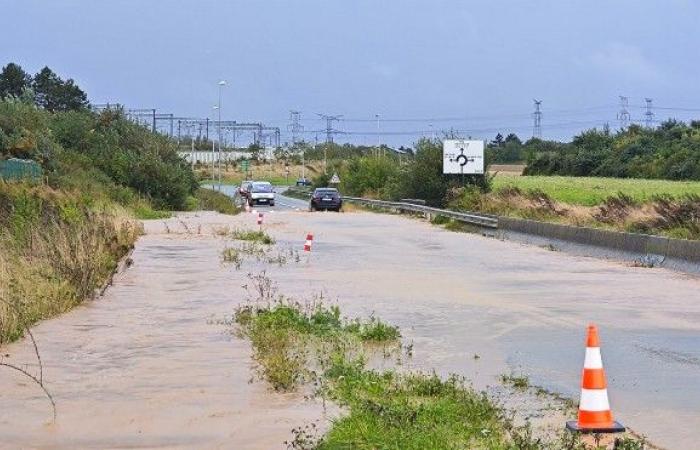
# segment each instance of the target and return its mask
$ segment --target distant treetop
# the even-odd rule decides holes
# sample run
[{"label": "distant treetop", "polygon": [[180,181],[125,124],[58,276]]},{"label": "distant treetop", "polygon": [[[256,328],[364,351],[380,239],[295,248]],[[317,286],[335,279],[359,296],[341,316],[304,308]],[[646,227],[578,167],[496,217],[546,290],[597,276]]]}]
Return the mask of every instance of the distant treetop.
[{"label": "distant treetop", "polygon": [[89,105],[86,93],[71,79],[63,80],[48,67],[44,67],[41,71],[32,77],[18,65],[14,63],[8,63],[0,73],[0,100],[10,97],[25,98],[27,93],[31,93],[34,99],[34,103],[38,106],[53,112],[86,109]]}]

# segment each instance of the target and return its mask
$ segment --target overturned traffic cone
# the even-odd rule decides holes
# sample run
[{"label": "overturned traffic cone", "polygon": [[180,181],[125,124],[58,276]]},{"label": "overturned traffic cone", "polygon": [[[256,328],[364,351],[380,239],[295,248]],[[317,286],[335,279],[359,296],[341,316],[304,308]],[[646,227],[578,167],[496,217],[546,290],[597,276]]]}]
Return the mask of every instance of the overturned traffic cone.
[{"label": "overturned traffic cone", "polygon": [[311,248],[313,239],[313,235],[310,233],[308,233],[306,239],[306,241],[304,245],[304,252],[311,252]]},{"label": "overturned traffic cone", "polygon": [[615,433],[625,431],[625,427],[613,420],[608,398],[606,378],[602,363],[598,330],[596,326],[592,324],[588,326],[585,358],[582,376],[582,385],[579,409],[578,420],[566,422],[566,426],[568,430],[584,433]]}]

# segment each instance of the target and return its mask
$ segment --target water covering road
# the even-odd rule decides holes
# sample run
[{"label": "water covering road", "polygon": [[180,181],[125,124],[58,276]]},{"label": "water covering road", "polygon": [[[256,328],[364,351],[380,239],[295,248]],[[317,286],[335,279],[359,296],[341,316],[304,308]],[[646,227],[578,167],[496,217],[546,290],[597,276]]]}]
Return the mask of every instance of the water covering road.
[{"label": "water covering road", "polygon": [[[466,375],[478,387],[494,384],[499,373],[528,374],[534,383],[576,397],[580,382],[585,326],[592,320],[599,325],[615,418],[668,448],[693,449],[700,438],[700,278],[659,269],[645,269],[467,234],[448,232],[421,221],[372,213],[314,213],[277,208],[265,217],[266,227],[282,247],[301,247],[307,232],[314,232],[314,249],[309,259],[268,270],[282,293],[302,298],[322,291],[349,316],[375,314],[400,326],[406,339],[415,343],[413,366]],[[0,447],[103,448],[115,447],[282,448],[291,428],[323,415],[322,407],[295,394],[272,394],[261,381],[251,382],[250,348],[211,320],[225,317],[244,298],[240,285],[247,282],[247,273],[262,269],[249,261],[238,271],[219,262],[222,240],[210,231],[225,222],[233,227],[254,227],[255,219],[250,213],[228,219],[210,212],[146,224],[148,234],[138,242],[133,267],[119,277],[106,296],[60,317],[40,324],[35,331],[44,359],[46,380],[58,403],[58,423],[47,424],[51,416],[39,391],[13,374],[0,371]],[[2,349],[14,362],[31,361],[28,343],[20,342]]]}]

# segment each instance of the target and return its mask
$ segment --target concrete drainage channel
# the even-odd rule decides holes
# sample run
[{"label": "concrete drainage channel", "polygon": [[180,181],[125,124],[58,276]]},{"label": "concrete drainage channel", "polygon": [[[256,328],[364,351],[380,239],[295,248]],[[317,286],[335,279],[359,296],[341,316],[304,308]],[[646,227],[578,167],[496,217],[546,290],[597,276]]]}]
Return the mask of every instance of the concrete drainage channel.
[{"label": "concrete drainage channel", "polygon": [[353,197],[343,197],[344,201],[368,207],[393,211],[398,213],[421,214],[429,220],[437,216],[443,216],[464,223],[478,227],[484,235],[543,247],[583,256],[589,256],[627,261],[639,267],[662,267],[689,273],[700,273],[700,242],[641,234],[620,232],[584,227],[579,227],[514,218],[496,216],[469,212],[467,213],[435,208],[419,204],[414,200],[394,202]]}]

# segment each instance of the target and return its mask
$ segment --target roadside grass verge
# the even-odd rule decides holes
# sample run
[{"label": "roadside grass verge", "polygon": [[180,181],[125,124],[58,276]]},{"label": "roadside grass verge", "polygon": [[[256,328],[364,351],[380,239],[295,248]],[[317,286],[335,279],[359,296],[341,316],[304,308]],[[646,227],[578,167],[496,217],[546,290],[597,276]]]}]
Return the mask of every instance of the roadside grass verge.
[{"label": "roadside grass verge", "polygon": [[650,179],[551,176],[523,176],[519,177],[497,176],[492,181],[494,191],[499,191],[504,188],[517,188],[525,191],[538,190],[544,193],[555,201],[573,205],[588,206],[595,206],[601,204],[608,198],[622,192],[637,202],[645,202],[653,200],[656,196],[665,196],[673,198],[679,198],[689,195],[700,195],[700,181],[677,181]]},{"label": "roadside grass verge", "polygon": [[[303,173],[301,164],[291,164],[287,167],[283,161],[274,161],[271,166],[269,163],[251,163],[247,174],[240,169],[240,165],[233,167],[229,166],[222,171],[222,181],[224,184],[237,185],[246,180],[266,181],[270,182],[274,185],[284,185],[295,184],[296,180],[301,177],[302,171]],[[305,167],[307,177],[313,177],[321,171],[321,163],[317,162],[309,162]],[[196,171],[202,179],[211,181],[211,169],[210,165],[203,164],[196,167]],[[287,175],[287,168],[290,170]]]},{"label": "roadside grass verge", "polygon": [[[558,201],[542,189],[524,189],[514,186],[506,186],[489,193],[482,193],[476,190],[458,189],[453,192],[450,208],[460,211],[476,211],[484,213],[578,226],[600,228],[617,231],[660,235],[684,239],[700,239],[700,195],[690,193],[657,195],[641,201],[636,198],[646,198],[637,192],[638,197],[634,197],[635,193],[619,192],[611,194],[594,206],[588,206]],[[673,182],[653,180],[644,181],[657,181],[663,184]]]},{"label": "roadside grass verge", "polygon": [[380,372],[366,369],[361,362],[337,361],[324,373],[329,381],[326,391],[328,398],[348,409],[348,414],[333,422],[331,429],[315,444],[317,449],[362,448],[430,449],[482,448],[489,449],[508,449],[512,448],[531,449],[540,448],[506,420],[501,410],[490,401],[484,393],[477,393],[455,375],[443,380],[435,374],[415,373],[401,375],[394,371]]},{"label": "roadside grass verge", "polygon": [[119,261],[133,246],[141,231],[139,226],[125,209],[115,206],[95,205],[76,192],[57,191],[43,186],[32,186],[0,183],[0,345],[22,337],[24,329],[39,321],[67,311],[93,295],[108,280]]},{"label": "roadside grass verge", "polygon": [[188,201],[188,210],[212,210],[224,214],[234,215],[239,213],[240,209],[236,206],[230,197],[220,192],[205,188],[198,188],[195,192],[193,197]]},{"label": "roadside grass verge", "polygon": [[311,188],[307,187],[301,187],[293,186],[284,191],[282,195],[289,197],[307,201],[310,199],[312,193]]}]

